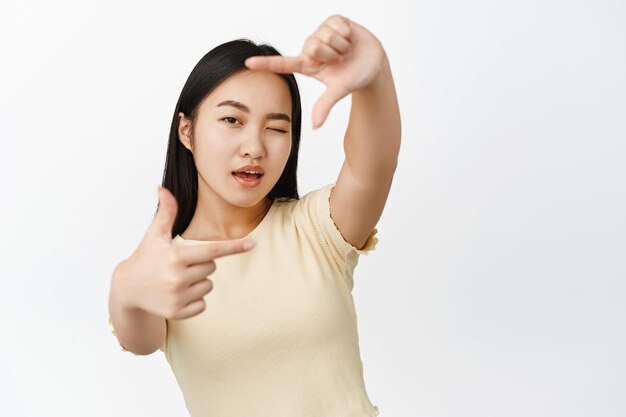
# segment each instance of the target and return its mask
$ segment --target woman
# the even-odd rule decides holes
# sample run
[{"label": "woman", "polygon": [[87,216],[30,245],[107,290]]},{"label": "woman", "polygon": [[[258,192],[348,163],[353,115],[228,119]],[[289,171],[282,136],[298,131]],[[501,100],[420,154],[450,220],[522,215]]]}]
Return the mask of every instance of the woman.
[{"label": "woman", "polygon": [[[110,324],[123,350],[144,355],[163,350],[182,390],[187,407],[192,416],[317,417],[344,416],[377,416],[379,409],[370,402],[365,389],[358,342],[357,319],[351,294],[353,273],[360,255],[375,249],[377,225],[389,192],[400,146],[400,116],[389,63],[379,40],[363,27],[340,15],[329,16],[306,41],[299,57],[284,57],[269,45],[257,45],[244,39],[228,42],[213,49],[196,65],[183,89],[172,124],[163,185],[158,189],[159,203],[155,218],[135,252],[114,269],[109,300]],[[311,76],[325,83],[326,89],[313,108],[313,128],[321,127],[334,103],[352,93],[352,108],[344,142],[346,158],[336,181],[298,198],[296,172],[300,132],[300,99],[294,72]]]}]

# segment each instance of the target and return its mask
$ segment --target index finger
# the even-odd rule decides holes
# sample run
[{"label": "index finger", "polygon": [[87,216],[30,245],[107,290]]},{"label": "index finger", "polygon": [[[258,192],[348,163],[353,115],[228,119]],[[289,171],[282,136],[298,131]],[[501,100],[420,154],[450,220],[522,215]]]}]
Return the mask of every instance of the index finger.
[{"label": "index finger", "polygon": [[268,71],[279,73],[288,73],[301,72],[302,68],[302,57],[291,57],[279,55],[273,55],[271,56],[256,56],[250,57],[245,60],[245,64],[248,68],[253,70]]},{"label": "index finger", "polygon": [[181,258],[186,265],[191,265],[210,262],[216,258],[244,252],[246,252],[254,246],[254,242],[242,239],[236,239],[238,240],[216,241],[190,246],[180,246],[180,254]]}]

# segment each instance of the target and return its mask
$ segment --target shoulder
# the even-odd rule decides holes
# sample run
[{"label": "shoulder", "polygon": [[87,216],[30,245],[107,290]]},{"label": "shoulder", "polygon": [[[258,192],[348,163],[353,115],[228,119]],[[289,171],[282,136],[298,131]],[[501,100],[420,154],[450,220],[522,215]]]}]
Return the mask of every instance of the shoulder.
[{"label": "shoulder", "polygon": [[362,248],[357,248],[345,240],[332,218],[330,208],[330,195],[337,182],[333,182],[317,188],[307,193],[298,200],[292,201],[288,207],[291,211],[295,222],[310,226],[311,231],[316,234],[319,240],[329,249],[335,252],[338,258],[345,262],[348,256],[366,254],[375,249],[378,239],[376,236],[378,229],[373,230]]}]

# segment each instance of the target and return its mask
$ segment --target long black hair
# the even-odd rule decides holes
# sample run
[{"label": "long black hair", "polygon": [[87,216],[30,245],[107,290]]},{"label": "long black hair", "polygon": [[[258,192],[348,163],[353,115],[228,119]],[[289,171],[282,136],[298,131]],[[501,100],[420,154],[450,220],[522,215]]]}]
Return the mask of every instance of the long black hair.
[{"label": "long black hair", "polygon": [[[221,44],[204,55],[192,70],[182,90],[175,109],[170,131],[162,185],[175,195],[178,205],[178,212],[173,226],[172,237],[184,232],[190,223],[196,208],[198,193],[197,169],[191,151],[182,144],[178,136],[179,112],[190,118],[192,123],[192,131],[195,123],[199,106],[207,95],[230,76],[247,68],[244,63],[248,57],[259,55],[281,55],[275,48],[267,44],[256,44],[245,37]],[[297,166],[301,129],[301,104],[298,86],[294,74],[277,74],[285,80],[289,88],[292,102],[292,113],[291,120],[292,142],[291,151],[282,174],[267,196],[270,201],[278,199],[298,199],[297,182]]]}]

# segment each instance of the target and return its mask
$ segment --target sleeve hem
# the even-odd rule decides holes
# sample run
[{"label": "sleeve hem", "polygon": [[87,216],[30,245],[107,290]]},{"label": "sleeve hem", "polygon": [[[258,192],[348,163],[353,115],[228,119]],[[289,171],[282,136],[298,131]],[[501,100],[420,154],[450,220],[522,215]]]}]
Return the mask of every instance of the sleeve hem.
[{"label": "sleeve hem", "polygon": [[374,227],[362,248],[358,248],[346,241],[332,218],[330,210],[330,197],[332,190],[336,184],[336,181],[323,187],[320,191],[322,194],[318,200],[316,210],[318,217],[316,220],[321,227],[325,238],[335,247],[342,261],[346,263],[351,252],[360,255],[366,255],[377,247],[378,239],[377,234],[379,230]]},{"label": "sleeve hem", "polygon": [[108,322],[111,332],[116,339],[119,346],[123,352],[127,352],[131,353],[136,356],[142,356],[127,349],[120,343],[112,323],[110,316],[109,317]]},{"label": "sleeve hem", "polygon": [[360,255],[368,255],[370,251],[375,250],[376,247],[378,243],[378,237],[375,236],[378,232],[377,228],[374,228],[368,237],[364,245],[361,249],[353,248],[355,247],[351,248]]}]

